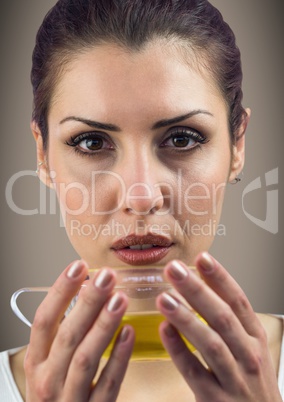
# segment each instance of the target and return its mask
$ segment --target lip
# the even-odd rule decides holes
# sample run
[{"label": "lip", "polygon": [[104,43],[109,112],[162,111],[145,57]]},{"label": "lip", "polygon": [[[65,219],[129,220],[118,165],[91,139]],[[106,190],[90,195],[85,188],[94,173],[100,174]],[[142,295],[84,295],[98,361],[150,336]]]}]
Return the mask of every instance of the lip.
[{"label": "lip", "polygon": [[[112,244],[111,250],[116,254],[117,258],[127,264],[136,265],[144,265],[156,263],[166,256],[174,244],[170,239],[164,236],[157,235],[151,234],[147,234],[142,236],[132,235],[122,238]],[[156,246],[145,249],[129,249],[130,246],[144,245],[146,244],[152,244]]]}]

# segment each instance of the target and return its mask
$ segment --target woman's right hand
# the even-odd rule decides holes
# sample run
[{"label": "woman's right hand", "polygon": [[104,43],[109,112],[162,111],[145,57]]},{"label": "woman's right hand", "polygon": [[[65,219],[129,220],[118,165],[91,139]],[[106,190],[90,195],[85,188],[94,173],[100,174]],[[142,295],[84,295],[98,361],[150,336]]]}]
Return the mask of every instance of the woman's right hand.
[{"label": "woman's right hand", "polygon": [[32,327],[30,341],[24,363],[26,378],[26,402],[33,402],[71,402],[111,402],[116,401],[120,386],[125,374],[134,343],[134,331],[132,327],[126,325],[118,336],[112,353],[105,367],[94,385],[93,380],[96,375],[103,352],[111,340],[120,323],[122,317],[127,307],[127,296],[122,293],[112,293],[115,282],[115,274],[110,268],[105,268],[99,271],[92,280],[87,281],[85,287],[81,289],[76,305],[69,315],[62,320],[64,313],[72,299],[76,295],[88,273],[86,264],[82,261],[76,261],[61,274],[37,310]]}]

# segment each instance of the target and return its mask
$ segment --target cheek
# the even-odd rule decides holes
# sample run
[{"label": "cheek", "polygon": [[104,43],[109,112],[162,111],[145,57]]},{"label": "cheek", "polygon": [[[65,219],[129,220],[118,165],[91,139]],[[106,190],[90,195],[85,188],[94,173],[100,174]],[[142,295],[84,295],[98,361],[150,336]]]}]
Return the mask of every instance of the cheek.
[{"label": "cheek", "polygon": [[185,187],[184,192],[183,198],[183,202],[184,208],[190,215],[198,217],[206,216],[215,217],[219,216],[219,213],[222,205],[223,197],[224,193],[225,183],[210,183],[198,182]]},{"label": "cheek", "polygon": [[225,235],[225,230],[224,226],[219,224],[226,185],[226,175],[212,170],[206,174],[199,174],[193,177],[191,172],[186,179],[183,180],[181,194],[180,210],[175,215],[175,231],[181,235],[183,246],[183,253],[180,258],[193,263],[196,255],[200,252],[210,248],[216,235]]},{"label": "cheek", "polygon": [[63,177],[65,181],[60,181],[60,177],[57,177],[54,184],[62,213],[67,217],[77,217],[82,221],[89,219],[90,216],[99,216],[101,221],[107,218],[110,214],[118,210],[122,204],[125,194],[125,185],[120,176],[110,171],[93,171],[81,179],[79,177],[73,176],[73,180],[68,179],[67,175]]},{"label": "cheek", "polygon": [[80,182],[76,180],[72,180],[68,175],[64,175],[64,172],[61,172],[61,176],[57,175],[55,180],[53,180],[53,185],[55,189],[58,201],[59,201],[61,212],[63,216],[71,215],[72,216],[77,216],[82,214],[89,209],[90,201],[90,194],[88,184]]},{"label": "cheek", "polygon": [[69,214],[74,215],[81,214],[89,208],[89,200],[90,198],[88,188],[78,183],[73,183],[66,186],[65,185],[61,185],[59,190],[57,194],[60,201],[61,208],[62,208]]},{"label": "cheek", "polygon": [[216,157],[215,164],[211,157],[211,159],[203,160],[192,169],[184,170],[182,181],[182,204],[187,212],[197,216],[214,215],[219,216],[223,201],[228,175],[230,163],[230,158],[227,157],[222,160]]}]

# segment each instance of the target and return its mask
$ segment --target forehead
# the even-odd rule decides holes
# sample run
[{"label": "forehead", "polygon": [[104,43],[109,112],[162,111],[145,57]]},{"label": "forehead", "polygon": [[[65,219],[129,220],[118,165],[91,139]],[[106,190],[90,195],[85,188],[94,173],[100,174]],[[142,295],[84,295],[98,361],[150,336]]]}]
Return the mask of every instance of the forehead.
[{"label": "forehead", "polygon": [[164,114],[179,112],[183,109],[187,111],[191,109],[222,109],[226,115],[225,102],[211,73],[203,67],[197,66],[193,52],[188,51],[186,61],[184,56],[184,52],[172,44],[164,45],[158,42],[152,42],[139,51],[134,51],[111,44],[101,45],[87,50],[71,59],[58,82],[54,93],[51,110],[65,114],[78,113],[92,116],[94,111],[109,120],[113,115],[117,115],[124,119],[130,115],[160,113],[162,118]]}]

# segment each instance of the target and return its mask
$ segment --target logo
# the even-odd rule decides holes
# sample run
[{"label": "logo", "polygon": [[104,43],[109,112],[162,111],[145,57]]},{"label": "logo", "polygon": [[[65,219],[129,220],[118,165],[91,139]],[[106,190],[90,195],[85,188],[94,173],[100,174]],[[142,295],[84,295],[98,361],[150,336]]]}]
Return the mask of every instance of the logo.
[{"label": "logo", "polygon": [[243,191],[242,198],[242,208],[244,213],[248,219],[261,228],[273,234],[278,234],[278,189],[268,189],[273,186],[278,185],[278,167],[265,174],[266,198],[266,216],[264,220],[262,220],[252,215],[245,210],[244,204],[244,200],[247,195],[252,192],[262,188],[261,176],[257,178],[247,185]]}]

